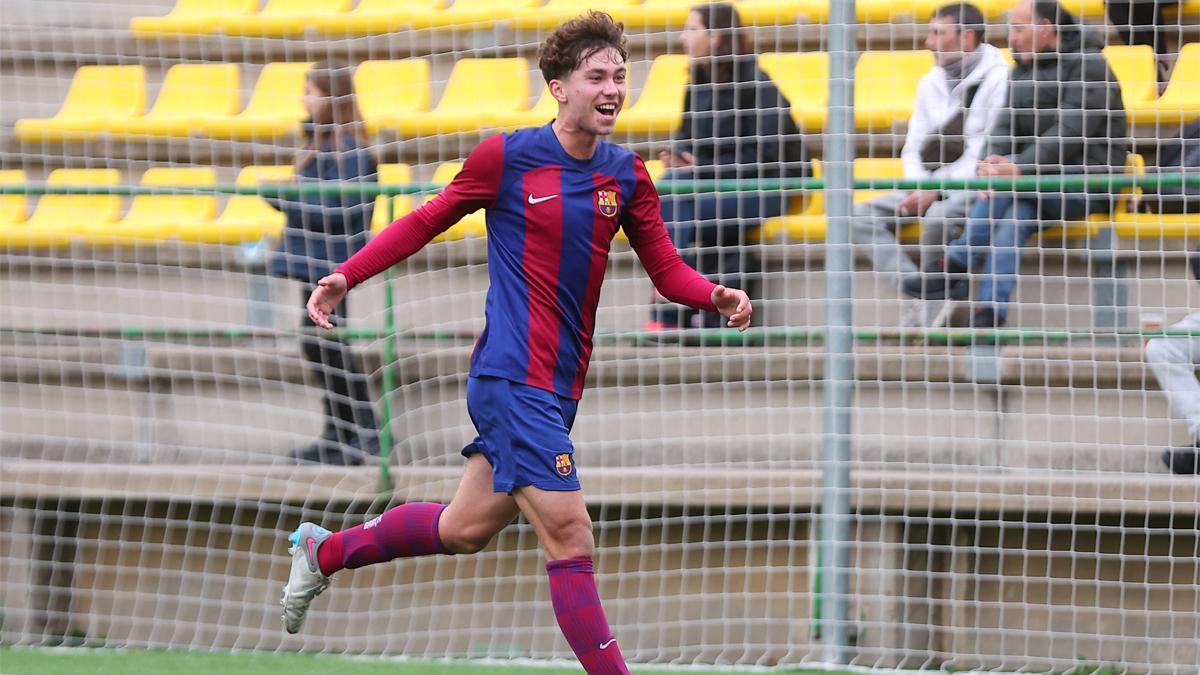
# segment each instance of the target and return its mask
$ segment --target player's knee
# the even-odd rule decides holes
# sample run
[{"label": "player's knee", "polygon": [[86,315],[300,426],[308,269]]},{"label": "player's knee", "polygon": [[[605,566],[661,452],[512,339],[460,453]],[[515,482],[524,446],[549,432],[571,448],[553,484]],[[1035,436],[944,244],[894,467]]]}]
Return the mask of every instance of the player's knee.
[{"label": "player's knee", "polygon": [[443,545],[452,552],[458,554],[473,554],[479,552],[488,546],[495,533],[494,529],[480,524],[473,524],[448,532],[442,532]]},{"label": "player's knee", "polygon": [[554,541],[545,547],[552,558],[561,559],[593,556],[594,542],[593,528],[590,519],[575,519],[559,524],[552,536]]}]

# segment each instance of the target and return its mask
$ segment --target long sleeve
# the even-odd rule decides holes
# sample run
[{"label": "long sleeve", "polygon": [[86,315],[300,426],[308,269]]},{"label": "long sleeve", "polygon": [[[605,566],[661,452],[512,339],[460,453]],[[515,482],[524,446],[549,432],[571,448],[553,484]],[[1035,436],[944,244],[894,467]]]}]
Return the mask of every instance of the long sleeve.
[{"label": "long sleeve", "polygon": [[640,157],[636,157],[634,170],[637,180],[635,193],[622,221],[622,225],[634,250],[657,290],[669,300],[701,310],[713,312],[718,311],[710,298],[715,286],[683,261],[671,242],[662,218],[659,197]]},{"label": "long sleeve", "polygon": [[350,288],[411,256],[466,215],[482,208],[490,207],[496,199],[503,168],[503,136],[497,135],[484,141],[470,153],[462,170],[441,193],[421,207],[392,223],[361,250],[335,270],[345,275]]},{"label": "long sleeve", "polygon": [[962,157],[955,161],[934,171],[933,175],[937,177],[960,179],[974,178],[977,174],[978,164],[983,157],[989,138],[989,133],[993,127],[1006,101],[1008,76],[1007,68],[996,68],[983,77],[964,122],[964,134],[966,138]]},{"label": "long sleeve", "polygon": [[936,90],[937,84],[934,78],[938,76],[936,68],[919,81],[913,112],[908,122],[905,142],[901,152],[903,174],[906,179],[918,179],[930,176],[929,170],[925,167],[922,157],[922,150],[934,126],[934,122],[930,120],[929,103],[933,97],[941,95]]}]

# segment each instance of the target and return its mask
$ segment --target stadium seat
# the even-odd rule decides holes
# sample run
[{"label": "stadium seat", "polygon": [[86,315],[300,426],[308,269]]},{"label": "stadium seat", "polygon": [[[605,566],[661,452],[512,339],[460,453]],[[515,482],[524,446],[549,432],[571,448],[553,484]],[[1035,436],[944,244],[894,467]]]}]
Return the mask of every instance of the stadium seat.
[{"label": "stadium seat", "polygon": [[861,54],[856,68],[854,97],[856,127],[861,130],[887,129],[899,122],[906,123],[914,106],[918,81],[935,65],[932,53],[925,50],[908,51],[868,51]]},{"label": "stadium seat", "polygon": [[[808,192],[799,210],[766,221],[763,226],[762,236],[765,241],[819,242],[825,239],[827,227],[824,190]],[[854,178],[858,180],[874,178],[901,178],[903,174],[902,161],[897,158],[859,158],[854,160]],[[887,190],[856,190],[853,196],[853,203],[861,203],[885,194]],[[820,177],[824,174],[821,162],[813,161],[813,177]]]},{"label": "stadium seat", "polygon": [[156,37],[168,34],[203,34],[213,32],[224,22],[231,21],[250,15],[258,10],[260,0],[177,0],[175,7],[166,16],[144,16],[134,17],[130,22],[130,30],[136,37]]},{"label": "stadium seat", "polygon": [[541,0],[455,0],[447,6],[410,12],[406,22],[413,28],[448,29],[462,29],[471,30],[488,27],[493,23],[506,20],[523,10],[535,7],[541,4]]},{"label": "stadium seat", "polygon": [[[485,210],[481,209],[466,216],[456,224],[443,233],[437,236],[433,241],[437,242],[462,239],[469,236],[480,237],[487,237]],[[442,184],[449,184],[462,169],[463,162],[444,162],[437,167],[432,178],[432,182]],[[431,200],[435,196],[429,196],[425,201]]]},{"label": "stadium seat", "polygon": [[[44,248],[64,246],[74,241],[89,243],[107,236],[112,225],[119,217],[121,209],[121,198],[114,194],[96,194],[92,195],[44,195],[40,198],[32,215],[24,228],[11,228],[4,232],[5,243],[14,247]],[[48,176],[47,185],[115,186],[120,184],[120,172],[115,169],[56,169]]]},{"label": "stadium seat", "polygon": [[394,128],[403,135],[415,137],[457,132],[475,131],[487,126],[491,115],[511,113],[523,110],[529,103],[529,67],[524,58],[481,58],[459,60],[454,66],[440,101],[434,110],[427,112],[397,113]]},{"label": "stadium seat", "polygon": [[[196,224],[211,220],[215,217],[217,208],[217,196],[212,194],[201,194],[191,195],[182,194],[178,195],[136,195],[126,216],[110,229],[113,244],[126,244],[149,241],[182,240],[194,240],[183,235],[195,229]],[[206,167],[189,167],[185,168],[150,168],[143,174],[141,184],[148,186],[211,186],[215,184],[215,171]]]},{"label": "stadium seat", "polygon": [[1120,84],[1123,103],[1131,119],[1144,115],[1144,111],[1154,109],[1157,103],[1158,89],[1157,91],[1156,56],[1151,46],[1141,45],[1130,46],[1114,45],[1103,48],[1103,52],[1109,65]]},{"label": "stadium seat", "polygon": [[[381,195],[377,197],[372,219],[372,232],[379,232],[394,221],[413,210],[413,197],[409,195],[397,195],[392,198],[392,210],[390,214],[386,211],[387,197]],[[409,164],[380,164],[378,168],[378,182],[382,185],[402,185],[412,182],[412,170]]]},{"label": "stadium seat", "polygon": [[139,65],[125,66],[83,66],[75,74],[62,107],[56,115],[50,118],[21,119],[16,122],[15,131],[18,139],[26,142],[51,140],[55,141],[84,140],[95,137],[109,120],[140,116],[144,114],[146,102],[145,69]]},{"label": "stadium seat", "polygon": [[548,87],[544,87],[540,97],[532,108],[513,112],[497,113],[489,115],[489,125],[501,129],[510,129],[544,125],[556,117],[558,110],[558,104],[549,91]]},{"label": "stadium seat", "polygon": [[401,116],[428,112],[431,104],[429,62],[423,59],[406,59],[391,61],[364,61],[356,69],[354,80],[358,106],[363,117],[368,134],[375,135],[385,128],[397,129]]},{"label": "stadium seat", "polygon": [[679,54],[659,55],[654,59],[637,100],[618,116],[616,130],[620,132],[651,133],[663,133],[674,132],[679,128],[682,119],[684,98],[689,77],[687,56]]},{"label": "stadium seat", "polygon": [[[287,221],[285,215],[271,206],[261,197],[250,195],[234,195],[229,198],[224,210],[216,220],[197,223],[188,227],[180,236],[190,241],[218,244],[234,244],[259,241],[265,237],[280,237]],[[235,182],[240,186],[253,186],[263,183],[277,183],[290,182],[294,168],[290,165],[271,166],[247,166],[241,170]]]},{"label": "stadium seat", "polygon": [[109,133],[133,136],[187,136],[200,130],[207,119],[228,117],[237,113],[240,106],[240,74],[237,64],[180,64],[170,67],[152,109],[144,116],[110,119],[103,126]]},{"label": "stadium seat", "polygon": [[[27,196],[22,194],[0,195],[0,228],[24,223],[27,216]],[[15,185],[25,183],[27,179],[24,170],[2,170],[0,174],[0,185]]]},{"label": "stadium seat", "polygon": [[[597,6],[594,0],[548,0],[547,4],[540,6],[527,6],[515,8],[507,18],[510,25],[516,29],[533,30],[537,29],[551,30],[564,21],[579,15]],[[638,4],[639,0],[610,0],[604,4],[604,8],[611,12]]]},{"label": "stadium seat", "polygon": [[345,13],[351,6],[353,0],[267,0],[260,12],[254,14],[224,18],[219,21],[217,28],[231,35],[279,37],[301,35],[307,28],[315,26],[322,18]]},{"label": "stadium seat", "polygon": [[801,129],[810,132],[824,129],[827,114],[829,58],[827,52],[807,52],[803,53],[767,53],[760,56],[760,67],[773,80],[790,103],[792,117]]},{"label": "stadium seat", "polygon": [[1176,126],[1200,117],[1200,76],[1200,43],[1190,43],[1182,46],[1167,87],[1152,109],[1139,109],[1131,112],[1131,119],[1136,124],[1161,124],[1169,126]]},{"label": "stadium seat", "polygon": [[789,25],[795,23],[818,24],[827,22],[829,14],[829,0],[742,0],[737,6],[744,25],[770,26],[775,25]]},{"label": "stadium seat", "polygon": [[1078,17],[1095,20],[1104,18],[1106,13],[1105,10],[1105,0],[1061,0],[1061,6]]},{"label": "stadium seat", "polygon": [[245,109],[239,114],[226,117],[210,117],[202,121],[202,131],[209,136],[221,138],[252,139],[257,138],[270,139],[297,132],[300,123],[307,115],[301,100],[305,87],[305,77],[312,63],[270,63],[265,65],[261,71],[250,99]]},{"label": "stadium seat", "polygon": [[402,3],[395,0],[360,0],[354,8],[347,12],[324,14],[314,18],[312,24],[319,31],[330,34],[368,35],[395,32],[411,25],[413,15],[437,10],[445,5],[445,0],[406,0]]}]

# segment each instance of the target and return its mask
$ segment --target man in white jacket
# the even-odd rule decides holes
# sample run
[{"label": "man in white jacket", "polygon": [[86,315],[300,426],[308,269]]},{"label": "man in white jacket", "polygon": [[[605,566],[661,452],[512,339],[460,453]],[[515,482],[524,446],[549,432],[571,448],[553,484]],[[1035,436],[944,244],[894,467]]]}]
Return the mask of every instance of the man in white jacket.
[{"label": "man in white jacket", "polygon": [[[943,178],[958,179],[975,178],[977,165],[983,155],[990,130],[1005,100],[1010,68],[999,49],[983,42],[985,29],[983,13],[969,2],[940,7],[931,19],[925,45],[936,57],[936,66],[919,81],[914,110],[908,124],[906,140],[901,154],[905,179]],[[960,230],[976,193],[972,191],[896,191],[853,207],[852,242],[871,257],[873,268],[898,290],[905,278],[919,276],[919,266],[902,248],[897,237],[900,227],[921,218],[921,257],[935,258],[939,249]],[[923,301],[915,300],[904,322],[910,325],[929,325],[936,311]]]},{"label": "man in white jacket", "polygon": [[[1200,338],[1194,337],[1154,338],[1148,341],[1145,351],[1147,361],[1154,373],[1160,387],[1166,394],[1172,411],[1185,422],[1194,444],[1186,448],[1169,448],[1163,453],[1162,460],[1173,473],[1184,475],[1200,475],[1200,382],[1197,378],[1196,370],[1200,365]],[[1189,315],[1170,327],[1175,330],[1200,331],[1200,311]],[[1190,254],[1190,266],[1195,279],[1200,282],[1200,247]]]}]

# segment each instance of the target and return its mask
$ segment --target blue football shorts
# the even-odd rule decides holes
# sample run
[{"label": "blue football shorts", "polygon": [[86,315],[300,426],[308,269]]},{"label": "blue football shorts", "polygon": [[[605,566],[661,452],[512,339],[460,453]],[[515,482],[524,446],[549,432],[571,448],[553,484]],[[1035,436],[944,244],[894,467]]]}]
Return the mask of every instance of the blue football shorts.
[{"label": "blue football shorts", "polygon": [[480,376],[469,378],[467,388],[468,412],[478,433],[477,437],[461,451],[465,458],[480,452],[492,466],[494,492],[510,493],[517,488],[531,485],[544,490],[563,491],[576,491],[580,489],[574,455],[574,448],[569,434],[575,419],[578,401],[541,389],[497,377]]}]

